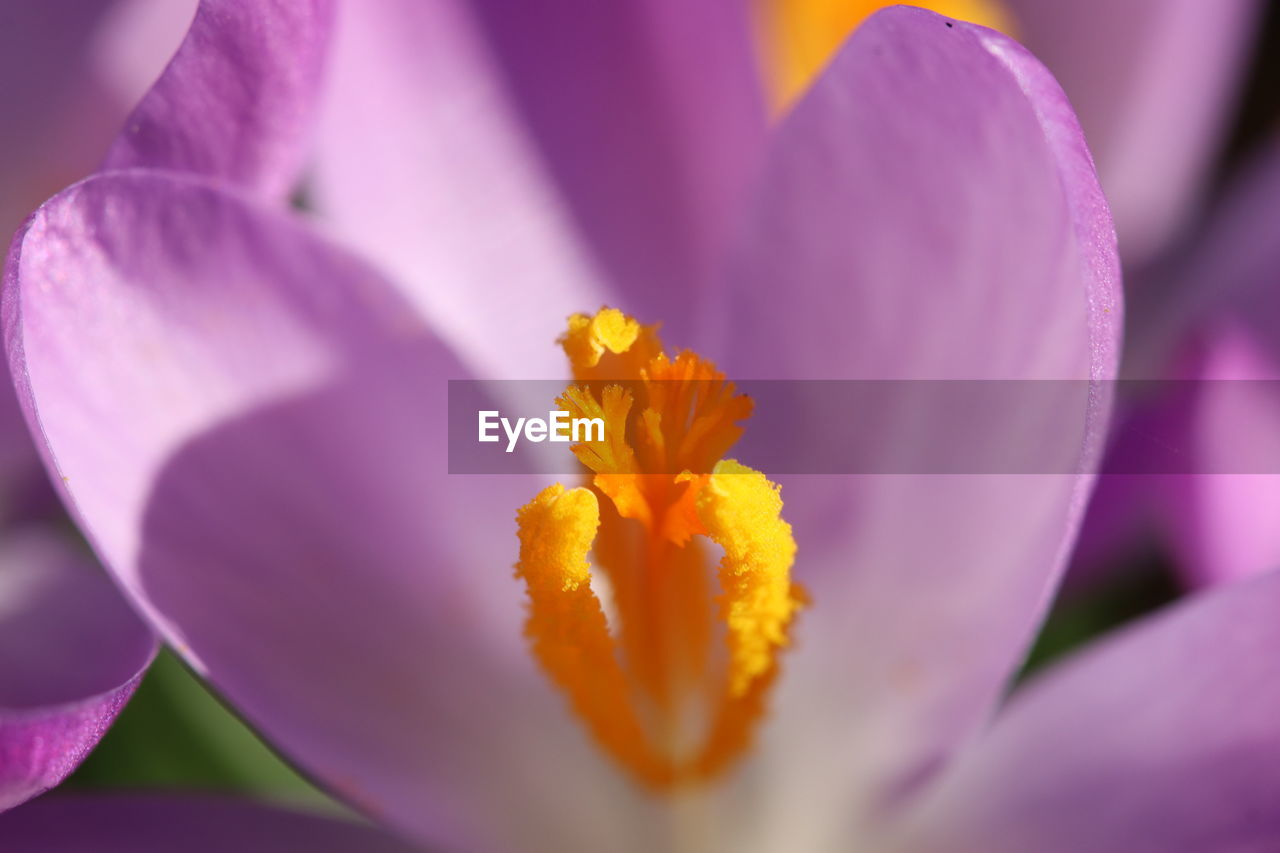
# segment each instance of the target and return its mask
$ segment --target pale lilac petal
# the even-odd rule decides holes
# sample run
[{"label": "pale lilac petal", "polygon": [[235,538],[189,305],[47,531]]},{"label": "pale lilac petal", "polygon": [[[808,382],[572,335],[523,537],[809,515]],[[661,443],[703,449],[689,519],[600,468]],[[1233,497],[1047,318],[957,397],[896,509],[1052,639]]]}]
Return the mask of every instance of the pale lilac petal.
[{"label": "pale lilac petal", "polygon": [[1273,675],[1280,649],[1280,575],[1271,574],[1200,595],[1092,649],[1043,676],[1016,694],[987,736],[962,757],[931,794],[907,850],[953,850],[1127,853],[1176,853],[1198,851],[1258,851],[1270,849],[1280,831],[1280,763],[1275,759],[1280,748],[1280,684]]},{"label": "pale lilac petal", "polygon": [[478,4],[395,2],[344,4],[315,178],[316,205],[340,232],[408,287],[413,299],[478,371],[496,378],[552,378],[565,374],[563,359],[551,342],[563,329],[566,315],[610,303],[683,336],[698,295],[689,286],[704,281],[722,241],[725,225],[761,141],[763,124],[740,4],[712,1],[609,4]]},{"label": "pale lilac petal", "polygon": [[220,798],[127,794],[76,795],[47,798],[0,817],[0,835],[9,853],[169,853],[180,850],[189,853],[279,853],[283,851],[306,851],[310,853],[411,853],[416,848],[381,831],[354,822],[276,808],[254,802]]},{"label": "pale lilac petal", "polygon": [[47,533],[8,530],[0,550],[0,812],[56,786],[80,763],[101,737],[133,691],[155,651],[155,640],[124,602],[110,582],[89,559]]},{"label": "pale lilac petal", "polygon": [[733,0],[625,0],[601,5],[570,0],[513,5],[502,0],[483,0],[474,4],[515,105],[603,270],[621,291],[655,307],[669,336],[685,337],[691,305],[711,274],[718,271],[731,214],[737,214],[748,177],[753,177],[765,139],[765,117],[746,4]]},{"label": "pale lilac petal", "polygon": [[1009,0],[1018,38],[1054,72],[1075,107],[1098,164],[1098,171],[1114,212],[1121,248],[1128,264],[1147,260],[1188,224],[1225,135],[1237,98],[1235,90],[1251,55],[1261,4],[1254,0],[1225,0],[1208,3],[1197,0],[1086,0],[1069,3]]},{"label": "pale lilac petal", "polygon": [[456,350],[486,378],[552,378],[566,374],[562,353],[553,343],[570,312],[594,310],[609,299],[596,283],[596,274],[534,146],[508,102],[475,21],[460,3],[387,2],[342,4],[319,141],[314,186],[316,206],[342,235],[391,273]]},{"label": "pale lilac petal", "polygon": [[644,802],[599,754],[535,666],[522,638],[522,591],[510,571],[517,550],[513,512],[540,488],[531,478],[446,476],[446,380],[467,375],[387,282],[295,222],[182,177],[136,174],[104,175],[71,189],[41,210],[10,260],[6,318],[11,356],[29,411],[83,527],[120,582],[193,665],[277,746],[332,789],[370,813],[446,847],[617,849],[617,843],[648,850],[661,826],[643,824]]},{"label": "pale lilac petal", "polygon": [[[736,261],[731,298],[718,326],[730,376],[789,379],[1108,379],[1115,375],[1121,307],[1114,234],[1082,137],[1060,88],[1030,55],[1002,36],[918,10],[900,8],[879,13],[862,26],[782,126]],[[1082,475],[821,477],[784,480],[783,499],[800,547],[796,575],[810,588],[813,604],[800,621],[797,653],[788,659],[775,715],[757,815],[789,812],[792,843],[822,849],[840,823],[878,804],[928,769],[983,720],[1025,651],[1075,535],[1105,423],[1110,389],[1101,386],[1091,401],[1081,392],[1053,423],[1013,416],[997,439],[1012,444],[1037,440],[1046,428],[1074,436],[1074,468]],[[881,424],[886,450],[944,444],[956,419],[925,402],[922,408],[867,412],[864,418]],[[797,410],[789,417],[822,417],[822,411]],[[790,842],[765,838],[760,849]]]},{"label": "pale lilac petal", "polygon": [[185,41],[164,74],[128,119],[103,168],[145,167],[195,173],[232,182],[269,196],[283,196],[293,189],[303,162],[323,74],[332,16],[330,0],[266,0],[202,0]]}]

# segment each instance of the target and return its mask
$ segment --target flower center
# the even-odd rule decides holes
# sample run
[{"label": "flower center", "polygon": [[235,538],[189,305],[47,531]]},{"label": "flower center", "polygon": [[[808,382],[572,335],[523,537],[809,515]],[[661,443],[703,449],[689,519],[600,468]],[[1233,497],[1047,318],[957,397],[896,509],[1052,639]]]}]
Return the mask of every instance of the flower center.
[{"label": "flower center", "polygon": [[[761,717],[804,592],[789,579],[796,548],[790,525],[781,518],[780,488],[760,473],[723,457],[739,436],[753,405],[711,363],[688,351],[668,359],[655,331],[608,307],[593,316],[575,315],[561,341],[577,380],[556,402],[573,417],[604,418],[604,439],[575,445],[572,452],[591,471],[588,486],[567,490],[557,482],[518,511],[520,555],[515,574],[526,582],[530,605],[526,631],[536,658],[604,751],[644,783],[657,789],[706,780],[724,771],[747,750]],[[720,592],[712,592],[711,545],[724,551],[715,570]],[[602,574],[593,579],[589,554]]]},{"label": "flower center", "polygon": [[[867,17],[879,9],[894,4],[883,0],[756,0],[760,50],[766,81],[776,111],[784,109],[804,91],[851,32]],[[1010,15],[1000,0],[923,0],[917,4],[945,16],[975,23],[1012,34]]]}]

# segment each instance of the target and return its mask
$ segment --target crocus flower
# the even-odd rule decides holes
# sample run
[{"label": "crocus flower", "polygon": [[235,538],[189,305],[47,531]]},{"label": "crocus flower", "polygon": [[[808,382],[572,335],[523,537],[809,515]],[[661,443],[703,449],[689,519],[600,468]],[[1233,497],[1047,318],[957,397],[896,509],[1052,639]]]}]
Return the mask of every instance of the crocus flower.
[{"label": "crocus flower", "polygon": [[[156,642],[89,556],[59,529],[67,525],[52,495],[14,395],[6,388],[0,396],[0,811],[16,805],[60,782],[95,744],[133,690],[155,650]],[[128,111],[154,81],[181,38],[195,4],[180,2],[108,2],[104,0],[52,0],[10,5],[0,17],[0,177],[0,228],[8,239],[31,208],[60,187],[94,170]]]},{"label": "crocus flower", "polygon": [[[868,20],[776,128],[766,123],[740,9],[711,2],[599,4],[258,3],[206,0],[176,61],[132,118],[101,172],[44,204],[13,247],[6,269],[4,326],[19,396],[68,504],[121,587],[158,630],[280,749],[354,805],[417,839],[455,849],[1192,850],[1265,844],[1274,832],[1276,690],[1267,678],[1280,588],[1272,577],[1201,596],[1003,697],[1070,551],[1105,428],[1121,311],[1114,233],[1082,135],[1062,92],[1039,63],[1005,36],[918,10],[891,9]],[[540,477],[448,477],[444,463],[445,378],[567,376],[556,341],[570,316],[569,356],[633,358],[641,318],[735,378],[1088,379],[1103,389],[1065,416],[1081,434],[1074,475],[798,477],[760,488],[750,501],[715,495],[718,462],[685,532],[721,540],[731,565],[769,557],[768,577],[803,585],[805,606],[765,635],[766,705],[723,765],[694,779],[646,778],[599,734],[587,676],[631,679],[637,657],[613,653],[598,630],[567,654],[593,610],[581,563],[595,526],[573,501],[634,520],[621,490],[558,492]],[[283,204],[307,153],[313,108],[320,114],[309,199],[322,223],[305,220]],[[895,439],[921,426],[913,411],[877,412]],[[993,439],[1024,442],[1027,423],[1013,420]],[[751,531],[767,535],[770,547],[737,547]],[[641,613],[660,625],[673,613],[655,603]],[[661,661],[662,632],[639,651]],[[762,523],[732,523],[744,506]],[[739,632],[717,616],[710,631]]]}]

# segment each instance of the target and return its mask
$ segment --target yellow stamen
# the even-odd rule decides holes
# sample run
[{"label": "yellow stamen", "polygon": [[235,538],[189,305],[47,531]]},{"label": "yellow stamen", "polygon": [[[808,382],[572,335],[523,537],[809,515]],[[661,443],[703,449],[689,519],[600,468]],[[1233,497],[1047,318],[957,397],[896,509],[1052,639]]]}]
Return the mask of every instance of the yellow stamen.
[{"label": "yellow stamen", "polygon": [[645,327],[616,309],[605,308],[593,315],[575,314],[569,318],[567,331],[560,341],[570,361],[574,376],[578,380],[635,378],[639,368],[661,351],[656,326]]},{"label": "yellow stamen", "polygon": [[797,549],[790,525],[780,517],[782,506],[779,487],[757,472],[731,459],[718,464],[698,498],[698,513],[711,539],[721,545],[725,552],[719,570],[723,593],[721,615],[727,624],[730,655],[730,694],[737,699],[746,693],[751,684],[770,669],[777,650],[787,644],[787,628],[800,603],[788,577]]},{"label": "yellow stamen", "polygon": [[626,680],[616,658],[614,646],[601,605],[590,586],[590,572],[587,557],[600,520],[596,496],[586,489],[566,490],[558,483],[543,491],[517,513],[521,556],[515,574],[525,580],[531,605],[526,630],[535,655],[545,672],[568,696],[575,710],[586,721],[602,746],[647,781],[661,783],[670,779],[670,767],[648,748],[642,727],[631,711]]},{"label": "yellow stamen", "polygon": [[[519,512],[521,555],[516,574],[526,580],[531,605],[527,631],[540,664],[569,700],[602,749],[643,782],[656,788],[705,780],[725,770],[749,749],[804,593],[789,578],[797,547],[788,524],[782,520],[780,490],[759,472],[723,458],[751,412],[751,403],[706,360],[684,351],[671,360],[664,354],[655,330],[607,307],[593,316],[575,315],[561,341],[578,381],[556,401],[572,417],[603,417],[606,426],[604,438],[573,446],[574,454],[592,472],[589,489],[548,488]],[[616,619],[610,626],[590,585],[589,551],[609,581]],[[719,565],[720,595],[713,599],[706,543],[718,544],[725,553]]]},{"label": "yellow stamen", "polygon": [[[893,3],[880,0],[756,0],[758,32],[766,82],[776,110],[783,110],[805,90],[852,31],[870,14]],[[1008,33],[1012,32],[1010,15],[999,0],[923,0],[917,4],[947,17],[979,24]]]}]

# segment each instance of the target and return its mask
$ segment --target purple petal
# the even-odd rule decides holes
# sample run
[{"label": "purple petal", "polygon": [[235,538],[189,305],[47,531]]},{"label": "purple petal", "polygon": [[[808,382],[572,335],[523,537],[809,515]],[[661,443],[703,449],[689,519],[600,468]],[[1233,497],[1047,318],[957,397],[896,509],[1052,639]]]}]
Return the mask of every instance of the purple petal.
[{"label": "purple petal", "polygon": [[478,370],[500,377],[553,378],[565,374],[562,356],[551,343],[570,314],[609,303],[679,331],[697,298],[687,288],[706,274],[763,128],[744,27],[737,4],[714,2],[629,2],[625,4],[492,4],[474,7],[458,2],[422,3],[403,1],[344,5],[316,177],[318,206],[343,234],[408,286],[415,301]]},{"label": "purple petal", "polygon": [[1187,580],[1196,585],[1233,580],[1280,567],[1280,525],[1275,524],[1275,511],[1280,502],[1280,477],[1275,474],[1274,461],[1280,458],[1280,368],[1270,342],[1261,345],[1249,332],[1233,324],[1222,323],[1206,329],[1197,364],[1197,378],[1205,382],[1192,401],[1177,408],[1159,425],[1165,429],[1181,430],[1190,453],[1202,474],[1164,478],[1163,491],[1150,497],[1165,510],[1165,531]]},{"label": "purple petal", "polygon": [[5,242],[29,212],[51,193],[89,173],[101,160],[125,115],[156,77],[175,48],[196,0],[49,0],[37,3],[9,4],[0,15],[0,99],[0,225]]},{"label": "purple petal", "polygon": [[159,78],[177,51],[191,26],[200,0],[114,0],[109,14],[105,16],[88,54],[97,72],[99,95],[109,94],[119,112],[113,118],[112,137],[103,141],[109,144],[120,129],[128,112],[132,110]]},{"label": "purple petal", "polygon": [[754,174],[765,138],[765,118],[746,5],[732,0],[627,0],[606,4],[584,4],[571,0],[515,5],[497,0],[481,0],[477,10],[515,104],[605,273],[626,293],[636,293],[672,308],[655,317],[674,338],[685,336],[688,307],[711,273],[718,272],[731,215],[739,209],[746,180]]},{"label": "purple petal", "polygon": [[522,594],[510,571],[516,550],[513,513],[539,486],[521,477],[446,477],[446,379],[467,376],[387,282],[289,219],[184,178],[137,174],[101,176],[71,189],[41,209],[10,261],[6,318],[11,356],[29,409],[83,526],[118,579],[192,664],[279,747],[337,792],[370,812],[446,847],[614,847],[618,836],[640,847],[659,829],[629,820],[645,808],[622,777],[600,757],[533,663],[522,636]]},{"label": "purple petal", "polygon": [[1126,408],[1120,403],[1113,424],[1111,439],[1084,518],[1066,581],[1073,589],[1085,590],[1108,575],[1147,560],[1185,478],[1175,473],[1161,473],[1170,469],[1167,453],[1171,447],[1181,451],[1187,447],[1185,432],[1187,394],[1178,394],[1154,404],[1131,405]]},{"label": "purple petal", "polygon": [[[156,78],[186,29],[195,0],[47,0],[35,3],[9,4],[0,14],[0,116],[0,236],[5,242],[34,207],[59,189],[91,172],[100,162],[127,113]],[[0,503],[6,516],[42,509],[48,490],[22,417],[10,390],[0,390]]]},{"label": "purple petal", "polygon": [[90,849],[96,853],[169,853],[180,850],[190,853],[222,853],[232,850],[254,853],[261,851],[304,851],[315,853],[411,853],[415,848],[378,830],[352,822],[270,807],[264,804],[228,799],[129,794],[81,795],[50,797],[0,817],[0,832],[10,853],[81,853]]},{"label": "purple petal", "polygon": [[57,503],[48,499],[50,494],[45,473],[33,446],[27,425],[11,387],[6,383],[0,389],[0,520],[6,522],[26,516],[34,509],[38,512]]},{"label": "purple petal", "polygon": [[[1275,271],[1280,265],[1280,145],[1272,145],[1239,179],[1214,212],[1207,226],[1168,273],[1161,289],[1148,298],[1126,356],[1127,369],[1137,376],[1204,381],[1188,387],[1197,393],[1142,403],[1142,430],[1126,430],[1155,442],[1186,449],[1189,474],[1138,478],[1145,489],[1134,503],[1155,511],[1165,543],[1170,544],[1187,581],[1197,585],[1240,577],[1280,566],[1280,539],[1271,512],[1280,497],[1280,476],[1274,476],[1275,436],[1280,435],[1280,400],[1269,380],[1280,379],[1280,308]],[[1219,385],[1229,380],[1256,380],[1239,384]],[[1125,465],[1130,459],[1118,457],[1115,464]]]},{"label": "purple petal", "polygon": [[156,649],[152,635],[130,611],[108,579],[89,560],[46,533],[9,531],[0,554],[0,810],[8,809],[55,786],[74,769],[98,741],[135,688]]},{"label": "purple petal", "polygon": [[1121,245],[1127,264],[1146,261],[1185,225],[1202,193],[1214,158],[1224,140],[1235,99],[1232,94],[1246,65],[1261,4],[1253,0],[1226,0],[1207,4],[1198,0],[1088,0],[1071,3],[1046,3],[1039,0],[1008,0],[1015,17],[1018,37],[1056,75],[1075,107],[1098,164],[1098,171],[1114,212]]},{"label": "purple petal", "polygon": [[[861,27],[781,128],[737,257],[730,303],[719,317],[730,376],[790,379],[1106,379],[1115,375],[1121,306],[1114,234],[1082,137],[1060,88],[1029,54],[998,34],[902,7],[879,13]],[[1076,467],[1083,475],[798,478],[784,483],[784,500],[801,550],[796,572],[815,602],[798,626],[801,651],[788,662],[774,726],[778,743],[769,791],[776,808],[805,816],[812,846],[823,847],[833,814],[849,815],[851,784],[863,798],[881,798],[928,768],[983,720],[1026,648],[1073,540],[1096,461],[1110,395],[1103,388],[1094,400],[1077,399],[1051,427],[1075,436]],[[947,412],[901,408],[865,414],[883,424],[887,452],[916,442],[923,452],[944,444],[955,421]],[[995,440],[1021,445],[1038,439],[1034,420],[1013,418]]]},{"label": "purple petal", "polygon": [[[1275,221],[1280,213],[1280,139],[1276,140],[1243,170],[1221,203],[1214,209],[1208,223],[1168,277],[1165,300],[1147,300],[1151,310],[1142,318],[1145,326],[1157,325],[1157,330],[1142,329],[1144,349],[1134,357],[1150,375],[1162,376],[1179,354],[1170,346],[1185,346],[1188,339],[1215,322],[1229,322],[1251,335],[1267,357],[1280,363],[1280,344],[1275,331],[1280,328],[1280,297],[1275,286],[1275,269],[1280,260],[1280,241]],[[1148,366],[1157,363],[1162,372]]]},{"label": "purple petal", "polygon": [[970,849],[988,851],[1074,851],[1175,853],[1208,850],[1266,850],[1280,832],[1280,813],[1273,807],[1280,794],[1280,728],[1280,685],[1274,677],[1274,663],[1280,653],[1280,575],[1271,574],[1198,596],[1050,671],[1015,696],[987,737],[968,752],[933,793],[918,828],[920,849]]},{"label": "purple petal", "polygon": [[303,159],[323,70],[332,17],[331,0],[292,2],[281,0],[202,0],[185,41],[157,84],[128,119],[103,168],[145,167],[195,173],[240,184],[269,196],[283,196],[293,189]]},{"label": "purple petal", "polygon": [[[65,176],[73,180],[80,175],[62,175],[79,164],[74,156],[68,165],[62,157],[50,157],[49,148],[59,140],[56,131],[85,76],[80,62],[66,58],[83,56],[98,24],[110,5],[108,0],[55,0],[47,3],[11,5],[0,19],[0,78],[6,82],[0,89],[0,196],[0,226],[6,239],[30,209],[59,186]],[[92,162],[82,165],[86,173],[92,166]]]}]

